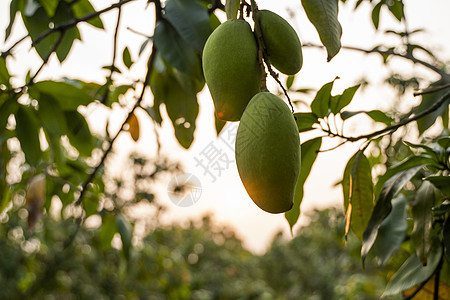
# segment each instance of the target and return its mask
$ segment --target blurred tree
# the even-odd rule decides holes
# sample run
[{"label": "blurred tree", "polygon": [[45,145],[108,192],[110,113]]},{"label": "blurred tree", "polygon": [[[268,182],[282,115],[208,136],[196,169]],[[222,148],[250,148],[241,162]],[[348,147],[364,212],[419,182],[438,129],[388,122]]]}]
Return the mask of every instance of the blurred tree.
[{"label": "blurred tree", "polygon": [[[154,201],[152,186],[161,174],[178,172],[180,167],[163,159],[157,144],[156,159],[149,164],[137,157],[132,158],[132,175],[113,179],[107,169],[119,136],[125,134],[137,142],[142,134],[140,114],[153,122],[156,134],[164,118],[172,124],[174,136],[182,147],[189,149],[193,142],[199,108],[197,95],[206,86],[202,71],[201,53],[210,33],[220,25],[219,12],[224,11],[228,18],[255,18],[258,8],[255,1],[182,0],[149,0],[147,8],[155,23],[144,36],[141,48],[130,51],[128,45],[119,47],[118,34],[124,16],[122,8],[138,0],[119,0],[97,11],[89,0],[11,0],[0,60],[0,212],[2,240],[7,256],[3,256],[2,275],[8,284],[4,291],[13,297],[37,295],[45,290],[65,291],[73,277],[63,271],[83,266],[74,258],[85,250],[93,260],[80,278],[90,278],[90,273],[106,272],[110,278],[81,286],[73,294],[85,295],[127,293],[120,283],[130,271],[136,241],[132,225],[139,221],[132,215],[133,207],[149,204],[160,214],[164,208]],[[350,239],[352,233],[362,242],[361,257],[368,269],[374,260],[389,280],[383,295],[429,296],[426,291],[433,282],[432,297],[443,299],[450,289],[449,255],[450,251],[450,149],[449,124],[450,76],[445,58],[439,58],[429,47],[415,42],[414,37],[422,30],[409,28],[402,0],[334,1],[302,0],[299,5],[318,32],[322,45],[305,44],[304,46],[326,48],[328,62],[342,50],[378,55],[387,67],[394,57],[422,67],[436,76],[423,79],[416,74],[401,75],[394,72],[385,80],[404,97],[419,96],[422,102],[405,113],[398,112],[395,105],[388,111],[373,110],[351,111],[347,110],[361,84],[356,83],[338,95],[332,94],[334,81],[326,83],[316,92],[306,112],[295,112],[299,133],[316,134],[302,143],[302,166],[296,188],[293,208],[284,214],[291,228],[298,222],[303,194],[303,186],[320,152],[330,151],[346,143],[359,143],[358,151],[349,159],[341,180],[346,220],[343,235]],[[282,286],[296,294],[297,290],[309,288],[324,297],[346,292],[342,281],[339,289],[324,280],[318,292],[320,278],[299,284],[288,278],[289,286],[273,277],[277,285],[238,283],[223,288],[214,285],[201,292],[211,282],[233,278],[240,272],[244,278],[254,277],[252,268],[235,269],[228,266],[226,242],[215,251],[224,256],[217,262],[225,272],[214,272],[214,266],[202,266],[196,273],[207,272],[208,278],[186,277],[191,267],[189,261],[202,260],[194,248],[179,264],[181,271],[175,275],[170,272],[180,257],[156,238],[157,229],[149,242],[161,248],[155,285],[162,295],[178,298],[188,297],[191,287],[198,288],[198,297],[233,296],[241,289],[257,294]],[[86,30],[105,30],[101,16],[116,11],[111,62],[102,67],[103,75],[94,82],[73,78],[54,78],[41,72],[52,62],[63,64],[81,36],[79,26],[86,25]],[[394,36],[398,42],[395,46],[388,44],[366,49],[341,45],[342,29],[338,19],[339,5],[351,5],[357,11],[364,2],[371,11],[370,21],[378,31],[383,10],[400,22],[404,30],[386,30],[384,34]],[[86,108],[100,108],[110,112],[114,104],[127,112],[116,132],[111,134],[108,121],[101,133],[94,135],[87,121]],[[279,77],[268,62],[267,52],[255,25],[259,49],[259,62],[277,83],[287,102],[292,104],[288,94],[303,93],[308,89],[294,87],[295,76]],[[368,117],[381,127],[377,131],[347,135],[348,124],[358,117]],[[31,54],[19,49],[28,42],[39,63],[17,75],[14,63]],[[325,262],[330,272],[341,267],[355,273],[351,263],[346,268],[338,258],[336,265]],[[321,149],[324,139],[339,140],[333,149]],[[130,75],[141,62],[145,73],[139,78]],[[237,256],[251,264],[255,258],[238,250]],[[277,241],[272,251],[291,252]],[[338,248],[325,248],[324,257],[337,254]],[[226,122],[216,119],[216,133],[220,132]],[[363,282],[352,280],[356,288],[371,288]],[[88,219],[96,221],[95,230],[84,226]],[[112,243],[121,244],[121,260],[118,251],[111,249]],[[12,32],[22,25],[23,35]],[[155,230],[159,223],[143,225]],[[289,262],[294,266],[300,259],[296,257]],[[312,267],[320,263],[311,259]],[[104,265],[96,263],[108,258]],[[52,208],[59,218],[52,216]]]}]

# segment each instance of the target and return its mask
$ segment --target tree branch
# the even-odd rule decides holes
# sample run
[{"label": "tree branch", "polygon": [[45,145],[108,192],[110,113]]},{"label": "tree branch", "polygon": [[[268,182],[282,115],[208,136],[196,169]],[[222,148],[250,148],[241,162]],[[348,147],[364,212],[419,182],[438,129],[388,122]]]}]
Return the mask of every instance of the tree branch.
[{"label": "tree branch", "polygon": [[[118,12],[116,24],[114,36],[113,47],[113,55],[109,77],[108,76],[107,82],[112,82],[112,78],[114,71],[115,67],[115,63],[117,52],[118,31],[118,30],[120,26],[121,12],[121,7],[118,7]],[[101,100],[101,103],[105,103],[109,93],[109,88],[106,88],[103,96]]]},{"label": "tree branch", "polygon": [[401,127],[407,125],[407,124],[417,120],[434,111],[435,111],[449,99],[450,99],[450,90],[440,98],[431,106],[429,108],[414,116],[403,120],[394,125],[388,126],[382,129],[368,134],[355,137],[349,137],[335,133],[334,133],[327,129],[321,129],[332,137],[339,137],[344,139],[348,142],[354,142],[358,141],[362,139],[370,139],[384,134],[389,132],[393,133],[394,132]]},{"label": "tree branch", "polygon": [[[150,80],[151,75],[156,57],[157,49],[153,42],[151,54],[148,61],[146,74],[144,79],[141,93],[135,104],[128,114],[127,117],[122,124],[119,130],[113,138],[110,143],[108,147],[103,154],[100,161],[83,184],[79,195],[76,201],[74,201],[74,205],[77,206],[82,205],[84,197],[88,189],[89,185],[95,178],[100,169],[104,164],[105,161],[112,149],[114,144],[121,132],[125,130],[126,125],[136,109],[141,105],[142,100],[143,100],[147,85]],[[70,246],[74,240],[84,220],[84,215],[77,219],[77,226],[74,232],[67,240],[64,244],[64,249]],[[160,0],[152,0],[155,6],[156,23],[160,21],[162,17],[162,9]]]},{"label": "tree branch", "polygon": [[[108,7],[98,11],[93,12],[82,17],[74,19],[68,22],[60,24],[44,32],[37,37],[32,43],[32,47],[36,46],[39,43],[45,38],[51,34],[58,31],[65,31],[77,25],[78,23],[88,21],[94,18],[99,16],[104,13],[116,8],[118,8],[127,3],[136,0],[120,0],[120,1]],[[21,38],[15,43],[7,50],[1,54],[2,58],[6,56],[19,44],[27,38],[30,35],[28,34]]]},{"label": "tree branch", "polygon": [[[342,46],[342,49],[346,49],[349,50],[362,52],[368,54],[377,53],[383,55],[391,55],[399,57],[410,60],[414,63],[418,63],[440,75],[445,82],[450,82],[450,75],[443,70],[438,67],[427,62],[416,58],[410,53],[404,54],[396,52],[392,49],[386,50],[381,50],[377,47],[371,50],[358,48],[359,47],[346,46]],[[323,46],[308,43],[303,45],[303,47],[325,48]]]}]

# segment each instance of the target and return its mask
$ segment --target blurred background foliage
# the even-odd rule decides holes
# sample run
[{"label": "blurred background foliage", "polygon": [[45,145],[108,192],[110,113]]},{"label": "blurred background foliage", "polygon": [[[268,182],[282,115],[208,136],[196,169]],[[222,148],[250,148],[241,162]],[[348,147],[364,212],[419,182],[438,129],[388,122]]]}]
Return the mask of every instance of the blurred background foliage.
[{"label": "blurred background foliage", "polygon": [[[58,220],[53,216],[46,214],[34,230],[29,230],[25,210],[17,206],[8,213],[8,223],[3,218],[0,230],[0,248],[2,252],[0,259],[0,290],[4,299],[34,298],[39,299],[258,299],[377,299],[385,285],[385,280],[372,269],[362,270],[359,254],[360,243],[351,235],[346,244],[342,237],[344,220],[342,214],[335,209],[311,212],[309,225],[299,230],[294,239],[288,241],[280,234],[276,236],[267,252],[262,255],[255,255],[244,248],[241,241],[230,228],[215,223],[211,215],[187,224],[150,226],[141,235],[134,233],[135,246],[125,253],[125,244],[116,237],[109,241],[109,248],[102,244],[101,233],[103,226],[81,227],[73,243],[65,248],[61,241],[73,232],[75,226],[72,220]],[[139,221],[130,220],[133,225]]]}]

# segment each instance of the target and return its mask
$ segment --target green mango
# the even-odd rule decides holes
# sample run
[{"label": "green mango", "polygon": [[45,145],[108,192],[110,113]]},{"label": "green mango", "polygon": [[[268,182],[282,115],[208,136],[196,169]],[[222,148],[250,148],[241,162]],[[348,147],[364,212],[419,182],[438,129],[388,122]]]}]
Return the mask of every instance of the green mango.
[{"label": "green mango", "polygon": [[287,21],[277,14],[268,10],[259,10],[256,16],[260,26],[263,41],[269,58],[269,62],[279,71],[287,75],[293,75],[299,72],[303,64],[302,49],[300,40],[295,30]]},{"label": "green mango", "polygon": [[230,19],[217,27],[209,37],[205,45],[203,53],[203,68],[205,79],[210,91],[215,107],[217,117],[226,121],[238,121],[251,98],[260,91],[261,81],[261,71],[258,61],[257,52],[258,50],[256,40],[249,24],[243,20]]},{"label": "green mango", "polygon": [[235,151],[237,168],[242,182],[248,194],[255,204],[263,210],[270,213],[279,213],[288,211],[292,208],[295,188],[300,169],[300,142],[298,130],[295,120],[288,106],[278,97],[268,92],[260,92],[251,99],[241,118],[236,137]]}]

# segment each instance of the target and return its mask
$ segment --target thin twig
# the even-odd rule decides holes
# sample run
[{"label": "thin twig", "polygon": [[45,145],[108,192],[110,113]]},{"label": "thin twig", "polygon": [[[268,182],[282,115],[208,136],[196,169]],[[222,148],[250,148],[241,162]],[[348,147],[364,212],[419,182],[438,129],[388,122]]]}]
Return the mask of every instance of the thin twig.
[{"label": "thin twig", "polygon": [[403,297],[402,300],[409,300],[416,296],[423,288],[431,278],[431,277],[429,278],[425,281],[420,284],[411,294]]},{"label": "thin twig", "polygon": [[153,37],[138,31],[130,27],[125,28],[130,31],[131,31],[131,32],[146,38],[147,39],[152,39]]},{"label": "thin twig", "polygon": [[412,95],[417,96],[423,95],[427,94],[430,94],[438,92],[447,88],[450,88],[450,83],[448,83],[437,87],[429,88],[423,90],[419,92],[416,92]]},{"label": "thin twig", "polygon": [[[142,90],[140,95],[132,109],[129,112],[126,119],[125,119],[116,135],[112,138],[108,147],[105,151],[100,161],[83,184],[77,200],[73,202],[75,206],[82,205],[84,197],[88,189],[89,185],[95,178],[100,169],[104,164],[105,161],[112,149],[114,144],[120,133],[124,131],[127,124],[134,112],[141,104],[142,100],[143,100],[147,85],[150,80],[151,73],[153,69],[154,64],[157,52],[157,48],[153,42],[152,50],[148,61],[147,70],[143,84]],[[76,229],[73,233],[67,240],[64,246],[66,248],[70,246],[74,240],[80,229],[84,221],[84,213],[83,215],[77,219]],[[161,5],[160,0],[155,0],[151,1],[155,4],[156,23],[160,21],[162,17],[162,9]]]},{"label": "thin twig", "polygon": [[258,60],[260,64],[262,75],[261,81],[262,85],[261,90],[267,90],[266,81],[267,75],[264,65],[266,65],[269,73],[271,76],[277,83],[281,88],[283,92],[286,97],[291,108],[292,113],[294,113],[294,108],[286,88],[283,85],[279,79],[279,74],[274,71],[269,61],[260,26],[259,22],[257,18],[258,8],[256,2],[252,0],[251,1],[252,16],[255,24],[254,29],[258,44]]},{"label": "thin twig", "polygon": [[349,137],[338,134],[322,128],[322,130],[328,134],[333,137],[339,137],[344,139],[348,142],[354,142],[358,141],[362,139],[370,139],[382,135],[386,133],[392,133],[401,127],[406,125],[421,118],[430,113],[437,110],[442,105],[450,98],[450,91],[449,91],[440,98],[431,106],[429,108],[414,116],[403,120],[394,125],[388,126],[380,130],[364,135],[353,137]]},{"label": "thin twig", "polygon": [[[39,43],[45,38],[51,34],[55,32],[61,31],[65,31],[77,25],[78,23],[88,21],[94,18],[99,16],[104,13],[116,8],[120,7],[125,4],[134,0],[122,0],[108,7],[98,11],[93,12],[82,17],[74,19],[68,22],[60,24],[44,32],[37,37],[32,43],[32,47],[35,47]],[[26,34],[7,50],[0,55],[5,56],[9,54],[14,48],[29,36],[29,34]]]},{"label": "thin twig", "polygon": [[[114,71],[115,67],[115,63],[117,52],[118,30],[119,31],[121,15],[122,10],[120,6],[118,9],[118,13],[117,18],[115,30],[113,44],[113,55],[109,77],[108,76],[107,82],[112,82],[112,78]],[[109,92],[109,88],[106,88],[103,96],[101,100],[101,103],[105,103],[107,99]]]},{"label": "thin twig", "polygon": [[[376,53],[383,55],[391,55],[401,57],[422,65],[440,75],[446,82],[450,82],[450,75],[440,68],[425,61],[416,58],[410,53],[405,54],[399,53],[391,49],[387,50],[380,50],[379,48],[375,48],[370,50],[366,49],[362,49],[357,47],[346,46],[342,46],[342,49],[344,49],[356,51],[363,52],[367,54]],[[324,48],[324,46],[312,44],[311,43],[307,43],[302,46],[307,47]]]},{"label": "thin twig", "polygon": [[255,1],[251,0],[251,6],[252,16],[254,23],[254,34],[255,32],[258,47],[258,51],[257,53],[258,59],[258,63],[260,68],[261,74],[261,90],[263,91],[267,91],[267,87],[266,83],[267,73],[265,72],[264,61],[264,53],[265,49],[264,42],[262,36],[260,25],[256,16],[257,16],[258,11],[258,7]]},{"label": "thin twig", "polygon": [[5,51],[1,53],[1,57],[6,57],[11,54],[11,51],[18,45],[25,40],[28,36],[29,35],[26,35],[24,36],[15,42],[10,48]]}]

